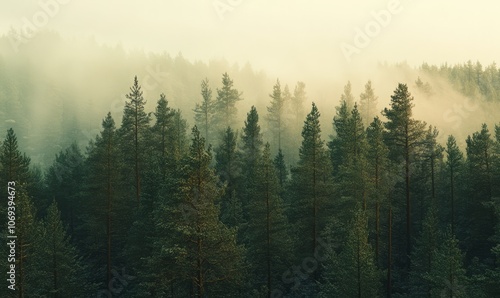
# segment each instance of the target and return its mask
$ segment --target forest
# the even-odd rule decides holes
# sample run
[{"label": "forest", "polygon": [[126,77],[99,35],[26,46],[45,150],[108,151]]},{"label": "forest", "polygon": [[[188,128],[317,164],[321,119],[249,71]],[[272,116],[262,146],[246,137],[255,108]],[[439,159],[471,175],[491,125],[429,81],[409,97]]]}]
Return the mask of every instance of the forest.
[{"label": "forest", "polygon": [[[64,124],[73,114],[64,115],[59,136],[51,141],[64,139],[64,145],[46,166],[41,158],[35,164],[25,152],[31,140],[19,139],[17,130],[28,131],[21,124],[28,119],[5,121],[0,154],[0,184],[6,187],[14,181],[16,191],[8,193],[16,204],[16,291],[1,290],[13,297],[447,297],[500,297],[500,118],[492,110],[494,123],[479,125],[464,138],[440,134],[440,128],[414,117],[421,97],[436,98],[439,91],[431,79],[447,81],[455,92],[483,104],[499,104],[500,70],[493,64],[484,68],[478,63],[468,62],[462,65],[444,66],[422,65],[417,80],[393,83],[387,106],[381,106],[373,82],[369,79],[358,97],[349,81],[330,107],[332,116],[327,120],[306,90],[306,84],[300,81],[290,87],[276,79],[270,89],[251,92],[264,94],[268,101],[258,107],[241,105],[247,99],[226,71],[215,81],[204,78],[186,88],[198,95],[183,104],[188,110],[173,107],[168,93],[143,93],[145,81],[131,75],[121,115],[102,109],[99,113],[99,131],[83,144],[82,137],[64,130],[76,128]],[[22,91],[5,83],[1,98],[18,112],[22,106],[15,95]],[[1,218],[8,218],[7,204],[5,199],[0,208]],[[7,221],[3,221],[2,234],[7,237]],[[8,268],[7,258],[1,257],[2,268]],[[9,255],[9,246],[3,245],[4,255]]]}]

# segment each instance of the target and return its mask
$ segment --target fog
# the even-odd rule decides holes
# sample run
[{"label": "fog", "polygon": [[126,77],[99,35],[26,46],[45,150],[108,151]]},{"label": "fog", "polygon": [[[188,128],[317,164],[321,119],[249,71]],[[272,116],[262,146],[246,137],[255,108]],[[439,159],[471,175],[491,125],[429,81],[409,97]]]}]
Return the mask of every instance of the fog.
[{"label": "fog", "polygon": [[[165,93],[173,107],[182,109],[186,119],[192,124],[192,109],[199,100],[199,83],[208,76],[214,90],[219,87],[221,74],[227,70],[245,100],[238,105],[241,120],[251,105],[256,105],[262,115],[277,77],[292,90],[298,80],[305,82],[309,102],[315,101],[320,109],[325,137],[332,133],[331,121],[345,84],[351,81],[354,95],[358,98],[368,80],[372,80],[378,100],[378,111],[386,107],[398,82],[407,83],[415,98],[415,116],[439,128],[442,140],[449,134],[454,134],[462,145],[466,135],[480,129],[480,123],[498,124],[498,103],[463,96],[444,79],[428,76],[418,70],[423,61],[433,65],[462,64],[469,60],[487,66],[495,61],[500,50],[500,43],[493,33],[500,25],[497,13],[500,4],[492,1],[412,1],[402,0],[333,2],[321,1],[206,0],[202,1],[80,1],[5,1],[0,12],[0,49],[2,78],[6,81],[21,80],[27,84],[17,86],[16,92],[24,96],[20,106],[29,105],[29,117],[26,138],[52,131],[63,130],[69,125],[83,128],[79,133],[89,139],[99,132],[101,120],[109,109],[119,122],[125,97],[134,75],[139,75],[151,112],[161,92]],[[419,77],[432,86],[433,95],[419,94],[414,81]],[[7,112],[2,115],[3,127],[15,120]],[[36,156],[38,149],[31,143],[26,150]],[[65,119],[67,111],[79,115],[73,119]],[[2,95],[7,100],[14,90]],[[38,155],[38,162],[50,158]]]}]

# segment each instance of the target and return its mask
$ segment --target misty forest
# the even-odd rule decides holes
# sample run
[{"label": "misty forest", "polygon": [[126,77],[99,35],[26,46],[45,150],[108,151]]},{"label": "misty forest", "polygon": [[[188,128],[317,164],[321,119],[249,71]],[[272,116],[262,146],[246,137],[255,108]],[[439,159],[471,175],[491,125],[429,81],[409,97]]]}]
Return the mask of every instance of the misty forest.
[{"label": "misty forest", "polygon": [[[15,181],[16,227],[16,290],[0,289],[5,297],[216,297],[500,297],[500,69],[493,63],[484,66],[477,62],[410,67],[406,63],[382,64],[368,76],[346,77],[325,87],[302,80],[286,81],[253,69],[250,63],[240,66],[223,60],[189,61],[181,55],[153,54],[100,45],[92,40],[68,41],[51,32],[42,32],[18,53],[8,52],[8,38],[0,38],[0,126],[2,134],[0,153],[0,184],[6,193],[8,181]],[[1,267],[8,271],[9,246],[2,245]],[[7,199],[1,201],[1,218],[7,218]],[[2,221],[2,237],[7,238],[7,221]],[[47,53],[43,60],[36,57],[39,52]]]}]

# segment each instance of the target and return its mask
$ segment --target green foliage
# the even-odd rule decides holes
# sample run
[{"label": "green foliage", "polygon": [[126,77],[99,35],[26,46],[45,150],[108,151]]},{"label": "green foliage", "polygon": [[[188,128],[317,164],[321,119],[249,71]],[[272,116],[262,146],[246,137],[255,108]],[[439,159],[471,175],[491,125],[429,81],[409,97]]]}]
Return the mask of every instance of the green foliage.
[{"label": "green foliage", "polygon": [[243,94],[233,87],[233,81],[226,72],[222,76],[222,89],[217,88],[217,97],[215,102],[215,106],[214,125],[218,131],[224,130],[228,126],[232,127],[235,125],[237,113],[236,103],[242,99],[241,96]]},{"label": "green foliage", "polygon": [[493,142],[486,124],[483,124],[480,132],[475,132],[467,138],[466,142],[467,146],[466,149],[468,173],[469,197],[467,208],[468,228],[468,236],[471,240],[469,243],[468,251],[473,255],[482,258],[489,257],[492,245],[490,238],[494,232],[494,224],[495,220],[494,211],[491,205],[493,185],[492,176],[494,154],[493,149]]},{"label": "green foliage", "polygon": [[358,208],[351,221],[349,227],[348,235],[344,245],[340,249],[338,253],[332,251],[325,267],[324,280],[321,284],[321,288],[320,297],[378,297],[380,289],[380,274],[375,263],[374,253],[372,248],[368,241],[368,220],[365,212]]},{"label": "green foliage", "polygon": [[463,266],[463,255],[458,245],[458,240],[451,233],[450,228],[446,232],[441,234],[441,239],[440,244],[434,252],[432,257],[435,261],[433,266],[425,276],[425,279],[431,284],[430,297],[470,297],[467,288],[467,280],[465,274],[465,270]]},{"label": "green foliage", "polygon": [[290,221],[294,223],[297,234],[301,235],[302,239],[301,243],[297,247],[297,255],[303,257],[313,254],[317,245],[317,239],[321,230],[325,227],[327,216],[332,215],[329,213],[332,205],[332,200],[331,195],[333,186],[331,176],[331,169],[327,153],[325,149],[324,142],[321,137],[321,131],[319,119],[320,114],[315,104],[313,102],[311,111],[307,116],[302,132],[302,144],[299,151],[299,155],[300,159],[297,166],[292,170],[291,193],[291,204]]},{"label": "green foliage", "polygon": [[143,97],[143,93],[138,82],[137,76],[135,76],[133,85],[130,89],[130,93],[125,96],[129,99],[125,104],[121,128],[117,131],[120,137],[124,160],[128,164],[133,165],[134,171],[123,172],[130,184],[131,188],[135,194],[135,200],[140,204],[141,188],[141,180],[144,170],[146,157],[145,157],[148,139],[150,115],[144,111],[146,102]]},{"label": "green foliage", "polygon": [[373,119],[377,114],[377,109],[378,97],[375,96],[371,81],[370,80],[365,84],[365,88],[364,92],[360,94],[359,110],[365,127],[367,127]]},{"label": "green foliage", "polygon": [[237,135],[229,126],[222,136],[222,141],[219,142],[219,146],[215,149],[216,155],[215,154],[216,163],[215,168],[221,182],[225,183],[225,192],[221,200],[221,214],[223,222],[230,227],[237,227],[243,224],[243,214],[242,205],[238,192],[242,173],[241,172],[240,161],[238,157],[237,146]]},{"label": "green foliage", "polygon": [[87,280],[88,269],[84,264],[76,249],[70,241],[62,222],[60,218],[60,213],[54,200],[47,210],[47,216],[39,225],[36,231],[39,236],[37,245],[35,277],[32,279],[35,285],[30,295],[35,295],[57,297],[63,297],[67,296],[76,297],[84,297],[95,289]]},{"label": "green foliage", "polygon": [[283,200],[279,195],[280,188],[273,163],[272,163],[269,143],[265,144],[262,157],[259,159],[256,180],[255,199],[249,204],[249,223],[248,230],[246,234],[248,246],[248,260],[252,263],[254,286],[265,285],[269,292],[274,289],[279,289],[282,285],[281,276],[290,264],[292,249],[292,244],[288,229],[289,225],[285,213]]},{"label": "green foliage", "polygon": [[208,79],[207,78],[202,81],[201,86],[201,94],[203,99],[200,104],[197,103],[194,110],[195,114],[195,123],[200,129],[206,139],[207,145],[216,140],[212,140],[213,132],[212,128],[214,119],[213,119],[215,112],[215,104],[212,98],[212,89],[210,88]]},{"label": "green foliage", "polygon": [[190,208],[176,225],[181,241],[179,244],[180,254],[176,260],[183,276],[192,283],[195,288],[196,295],[203,297],[207,293],[215,295],[223,293],[224,286],[234,286],[241,282],[242,273],[241,269],[243,257],[243,248],[236,243],[236,231],[225,226],[219,219],[219,208],[216,202],[222,195],[223,189],[218,186],[217,176],[209,166],[211,159],[211,152],[205,149],[205,142],[195,125],[192,131],[193,138],[188,155],[183,162],[184,166],[184,176],[179,189],[182,202]]},{"label": "green foliage", "polygon": [[285,121],[286,101],[285,94],[282,93],[279,78],[273,88],[273,93],[269,95],[271,97],[271,101],[270,106],[267,107],[268,114],[267,115],[267,119],[269,123],[270,130],[272,131],[273,139],[277,141],[277,147],[280,151],[282,147],[282,137],[284,139]]}]

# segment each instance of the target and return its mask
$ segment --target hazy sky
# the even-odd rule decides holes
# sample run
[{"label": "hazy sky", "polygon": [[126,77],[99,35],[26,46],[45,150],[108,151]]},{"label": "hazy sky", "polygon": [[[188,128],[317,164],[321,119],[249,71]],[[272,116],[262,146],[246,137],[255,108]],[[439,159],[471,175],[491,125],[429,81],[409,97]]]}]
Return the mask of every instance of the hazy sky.
[{"label": "hazy sky", "polygon": [[[418,65],[424,61],[434,64],[449,63],[460,63],[470,60],[480,60],[484,65],[495,61],[500,50],[500,44],[497,31],[500,27],[500,1],[370,0],[333,1],[319,0],[190,0],[176,1],[154,0],[139,1],[121,0],[58,0],[23,1],[3,0],[0,11],[0,31],[6,33],[10,27],[21,28],[26,26],[25,20],[56,30],[66,37],[84,38],[93,36],[97,41],[113,45],[120,43],[127,49],[141,48],[147,51],[166,52],[175,55],[180,52],[189,60],[207,60],[211,58],[225,58],[230,62],[244,63],[248,61],[258,69],[263,69],[271,74],[282,75],[292,74],[333,76],[382,61],[393,62],[407,61],[411,65]],[[47,3],[53,13],[44,21],[43,3]]]}]

